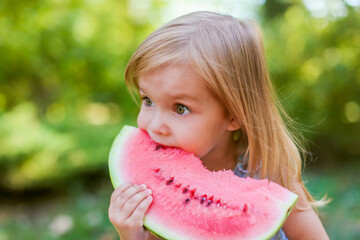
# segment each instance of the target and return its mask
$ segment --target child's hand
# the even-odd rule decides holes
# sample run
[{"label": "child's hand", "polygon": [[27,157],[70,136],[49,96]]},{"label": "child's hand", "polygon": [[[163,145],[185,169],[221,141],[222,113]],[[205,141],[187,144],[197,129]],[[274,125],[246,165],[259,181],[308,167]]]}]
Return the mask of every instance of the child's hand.
[{"label": "child's hand", "polygon": [[125,183],[116,188],[112,195],[108,213],[111,222],[117,230],[121,240],[144,240],[150,238],[150,233],[143,228],[143,219],[148,208],[153,200],[151,196],[151,190],[144,185],[136,185],[129,183]]}]

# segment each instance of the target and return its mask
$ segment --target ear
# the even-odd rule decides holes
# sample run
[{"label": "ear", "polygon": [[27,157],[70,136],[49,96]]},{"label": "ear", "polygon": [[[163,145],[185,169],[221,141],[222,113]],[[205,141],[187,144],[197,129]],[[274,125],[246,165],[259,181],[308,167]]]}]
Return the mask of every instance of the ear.
[{"label": "ear", "polygon": [[227,130],[231,131],[235,131],[239,129],[240,129],[240,124],[233,118],[231,118],[231,119],[228,126]]}]

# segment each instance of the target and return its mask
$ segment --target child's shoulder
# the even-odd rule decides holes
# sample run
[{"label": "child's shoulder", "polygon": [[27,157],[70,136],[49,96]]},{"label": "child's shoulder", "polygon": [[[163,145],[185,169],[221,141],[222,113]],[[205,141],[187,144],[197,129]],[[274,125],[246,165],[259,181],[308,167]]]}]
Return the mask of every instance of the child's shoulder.
[{"label": "child's shoulder", "polygon": [[[318,239],[320,240],[325,239],[329,239],[325,230],[318,216],[314,210],[310,206],[310,204],[302,202],[303,201],[299,200],[286,220],[283,226],[284,231],[289,239]],[[302,207],[307,206],[305,209]]]}]

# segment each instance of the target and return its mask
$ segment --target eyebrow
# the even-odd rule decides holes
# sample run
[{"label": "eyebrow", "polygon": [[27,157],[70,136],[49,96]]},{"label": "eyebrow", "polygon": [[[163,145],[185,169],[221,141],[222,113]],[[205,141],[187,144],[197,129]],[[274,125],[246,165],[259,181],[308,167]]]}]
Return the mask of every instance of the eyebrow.
[{"label": "eyebrow", "polygon": [[[201,101],[197,96],[187,95],[189,94],[181,93],[177,94],[167,93],[167,97],[168,97],[174,100],[186,100],[197,101],[197,102]],[[139,86],[139,93],[141,93],[141,92],[146,95],[149,95],[145,92],[147,91],[142,90]]]}]

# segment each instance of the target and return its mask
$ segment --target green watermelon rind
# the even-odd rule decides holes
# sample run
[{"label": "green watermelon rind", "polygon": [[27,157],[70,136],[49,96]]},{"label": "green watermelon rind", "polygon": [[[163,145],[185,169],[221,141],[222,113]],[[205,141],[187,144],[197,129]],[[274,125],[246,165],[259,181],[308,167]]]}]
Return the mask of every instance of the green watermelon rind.
[{"label": "green watermelon rind", "polygon": [[[277,228],[274,228],[274,231],[268,234],[258,238],[258,240],[265,239],[270,239],[280,230],[284,223],[286,219],[290,214],[297,201],[298,197],[298,196],[294,194],[291,198],[290,197],[286,203],[279,203],[279,205],[283,205],[284,210],[285,208],[289,209],[285,212],[284,212],[283,216],[279,218],[279,224]],[[277,226],[277,225],[278,224],[274,225]],[[264,237],[266,238],[263,238]]]},{"label": "green watermelon rind", "polygon": [[[122,154],[122,147],[127,139],[129,135],[136,133],[137,128],[130,126],[125,125],[116,137],[112,145],[109,156],[109,169],[110,177],[113,187],[116,188],[126,181],[120,170],[121,168],[119,159]],[[154,219],[151,218],[151,216],[146,215],[144,219],[144,227],[158,237],[165,239],[184,239],[184,237],[169,231],[166,227],[159,223]],[[295,205],[297,200],[297,195],[293,194],[286,202],[278,203],[284,209],[288,209],[288,211],[284,211],[283,216],[279,218],[279,222],[274,225],[273,231],[268,230],[267,232],[257,238],[258,240],[269,239],[275,235],[279,230],[284,223],[286,219]],[[163,237],[167,235],[167,238]]]},{"label": "green watermelon rind", "polygon": [[[121,168],[119,165],[119,159],[122,154],[122,147],[125,143],[126,139],[128,139],[128,136],[136,132],[137,128],[130,126],[124,126],[120,132],[116,137],[113,143],[110,151],[108,165],[109,163],[109,169],[110,177],[113,187],[116,188],[122,184],[126,182],[120,170]],[[155,221],[145,215],[144,222],[144,227],[158,237],[165,239],[162,235],[167,232],[165,228],[161,227],[161,224],[159,224]]]},{"label": "green watermelon rind", "polygon": [[128,126],[124,126],[117,136],[113,142],[109,155],[109,162],[108,160],[110,177],[113,186],[116,188],[125,182],[123,180],[124,178],[121,173],[119,165],[119,159],[121,155],[122,149],[122,145],[124,145],[126,139],[129,134],[133,133],[135,129],[137,128]]}]

